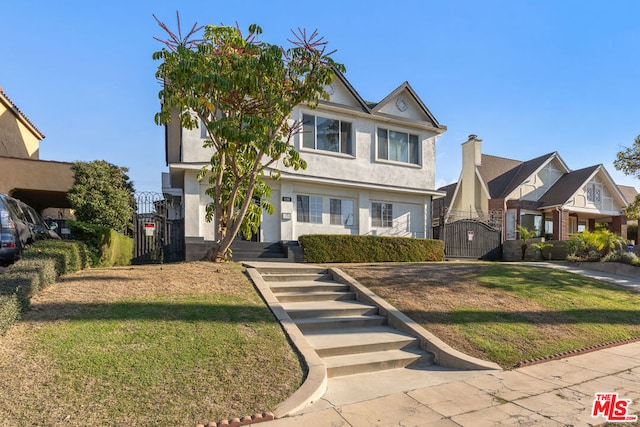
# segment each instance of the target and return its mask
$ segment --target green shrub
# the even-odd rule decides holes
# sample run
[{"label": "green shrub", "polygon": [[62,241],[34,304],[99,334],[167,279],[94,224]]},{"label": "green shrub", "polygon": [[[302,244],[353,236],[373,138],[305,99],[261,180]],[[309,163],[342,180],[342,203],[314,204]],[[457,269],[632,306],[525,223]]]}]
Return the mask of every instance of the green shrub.
[{"label": "green shrub", "polygon": [[20,305],[15,294],[10,295],[0,295],[0,335],[4,335],[9,328],[15,323],[17,322],[20,317]]},{"label": "green shrub", "polygon": [[0,276],[0,296],[15,296],[19,304],[21,311],[25,311],[29,307],[31,297],[37,293],[41,287],[41,281],[39,273],[34,270],[11,267]]},{"label": "green shrub", "polygon": [[634,265],[638,264],[639,260],[640,260],[636,254],[632,252],[621,250],[611,252],[601,259],[602,262],[617,262],[626,264],[630,265]]},{"label": "green shrub", "polygon": [[56,268],[56,264],[54,260],[49,258],[36,258],[30,259],[22,259],[10,267],[10,272],[20,272],[26,274],[32,273],[39,276],[39,288],[35,291],[38,291],[43,288],[52,284],[56,281],[57,275]]},{"label": "green shrub", "polygon": [[83,266],[79,245],[75,242],[55,240],[43,240],[35,243],[28,249],[22,253],[23,259],[46,259],[51,258],[55,260],[55,264],[58,275],[64,275],[81,270]]},{"label": "green shrub", "polygon": [[0,276],[0,334],[4,334],[20,317],[21,312],[29,309],[31,298],[43,288],[55,282],[58,275],[74,272],[86,267],[86,245],[80,242],[72,242],[56,240],[43,240],[35,243],[22,254],[22,258],[4,271]]},{"label": "green shrub", "polygon": [[98,266],[130,265],[133,257],[133,247],[134,243],[133,239],[117,232],[107,227],[99,226],[78,221],[68,221],[72,236],[77,240],[85,243],[87,252],[91,265]]},{"label": "green shrub", "polygon": [[440,261],[444,260],[444,243],[439,240],[432,240],[396,237],[349,235],[304,235],[299,237],[299,241],[304,250],[304,262],[317,263],[348,262],[411,262]]},{"label": "green shrub", "polygon": [[574,261],[599,261],[611,252],[620,250],[626,246],[626,241],[619,236],[607,230],[597,230],[592,232],[588,231],[573,234],[567,244],[569,252],[567,259]]},{"label": "green shrub", "polygon": [[75,240],[80,241],[86,244],[91,266],[96,266],[100,265],[100,260],[102,257],[102,249],[108,239],[109,229],[108,227],[99,226],[78,221],[68,220],[66,224],[70,227],[71,234]]}]

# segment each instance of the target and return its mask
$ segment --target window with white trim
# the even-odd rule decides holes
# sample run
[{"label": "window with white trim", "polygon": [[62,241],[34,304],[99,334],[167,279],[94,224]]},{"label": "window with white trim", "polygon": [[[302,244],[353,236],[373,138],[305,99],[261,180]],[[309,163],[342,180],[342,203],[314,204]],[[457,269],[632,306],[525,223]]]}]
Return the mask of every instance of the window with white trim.
[{"label": "window with white trim", "polygon": [[382,159],[419,165],[420,161],[419,136],[415,134],[406,133],[383,128],[378,128],[377,133],[377,158]]},{"label": "window with white trim", "polygon": [[303,124],[302,147],[333,152],[354,155],[352,129],[352,123],[340,120],[318,116],[303,114]]},{"label": "window with white trim", "polygon": [[354,204],[352,200],[335,199],[331,198],[330,201],[330,224],[335,225],[342,225],[346,227],[350,227],[354,225]]},{"label": "window with white trim", "polygon": [[200,137],[204,139],[208,139],[209,137],[208,131],[207,127],[205,123],[201,118],[200,120],[200,125],[199,123],[200,133]]},{"label": "window with white trim", "polygon": [[389,227],[389,228],[393,226],[393,205],[389,203],[372,202],[372,211],[371,215],[373,227]]},{"label": "window with white trim", "polygon": [[595,204],[600,204],[602,200],[602,193],[603,189],[601,184],[588,184],[585,190],[586,200]]},{"label": "window with white trim", "polygon": [[299,195],[297,197],[297,222],[322,223],[322,197]]}]

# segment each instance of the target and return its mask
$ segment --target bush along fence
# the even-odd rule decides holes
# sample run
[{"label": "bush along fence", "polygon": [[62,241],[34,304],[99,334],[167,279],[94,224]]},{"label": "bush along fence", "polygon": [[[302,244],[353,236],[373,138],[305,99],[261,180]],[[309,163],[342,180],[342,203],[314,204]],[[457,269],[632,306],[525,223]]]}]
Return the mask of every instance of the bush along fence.
[{"label": "bush along fence", "polygon": [[303,235],[298,239],[304,251],[304,261],[311,263],[390,262],[411,262],[444,261],[444,242],[439,240],[420,239],[399,237],[348,235]]}]

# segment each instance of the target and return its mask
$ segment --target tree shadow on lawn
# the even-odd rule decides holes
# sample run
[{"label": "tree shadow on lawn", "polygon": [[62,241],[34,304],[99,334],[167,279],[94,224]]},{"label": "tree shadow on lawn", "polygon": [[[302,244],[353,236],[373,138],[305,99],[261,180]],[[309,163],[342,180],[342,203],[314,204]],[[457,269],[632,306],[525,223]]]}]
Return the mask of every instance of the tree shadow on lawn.
[{"label": "tree shadow on lawn", "polygon": [[227,323],[254,322],[272,323],[276,320],[266,307],[228,304],[145,302],[84,303],[73,302],[65,303],[47,303],[32,305],[30,310],[24,315],[24,320],[36,322],[51,322],[65,320],[123,321],[130,320],[185,321],[192,322],[223,322]]},{"label": "tree shadow on lawn", "polygon": [[420,323],[424,322],[446,324],[487,323],[512,323],[554,325],[603,324],[618,325],[640,325],[640,313],[636,310],[612,309],[574,309],[558,311],[519,311],[475,310],[461,310],[457,309],[452,311],[410,310],[403,310],[403,313]]}]

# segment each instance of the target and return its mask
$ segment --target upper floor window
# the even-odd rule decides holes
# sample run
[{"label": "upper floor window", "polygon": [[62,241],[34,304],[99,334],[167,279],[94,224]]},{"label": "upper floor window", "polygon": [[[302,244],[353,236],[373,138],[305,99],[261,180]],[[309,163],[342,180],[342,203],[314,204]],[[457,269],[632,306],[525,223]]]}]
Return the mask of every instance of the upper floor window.
[{"label": "upper floor window", "polygon": [[346,154],[350,155],[354,155],[352,136],[352,123],[340,120],[305,114],[303,114],[303,128],[302,147]]},{"label": "upper floor window", "polygon": [[204,139],[208,139],[209,137],[207,127],[203,120],[201,118],[199,126],[200,130],[200,137]]},{"label": "upper floor window", "polygon": [[599,184],[590,184],[585,188],[586,198],[587,200],[596,204],[599,204],[602,200],[602,186]]},{"label": "upper floor window", "polygon": [[418,135],[381,128],[378,128],[377,137],[378,135],[378,158],[388,160],[414,164],[418,165],[420,161],[419,156],[419,139]]}]

